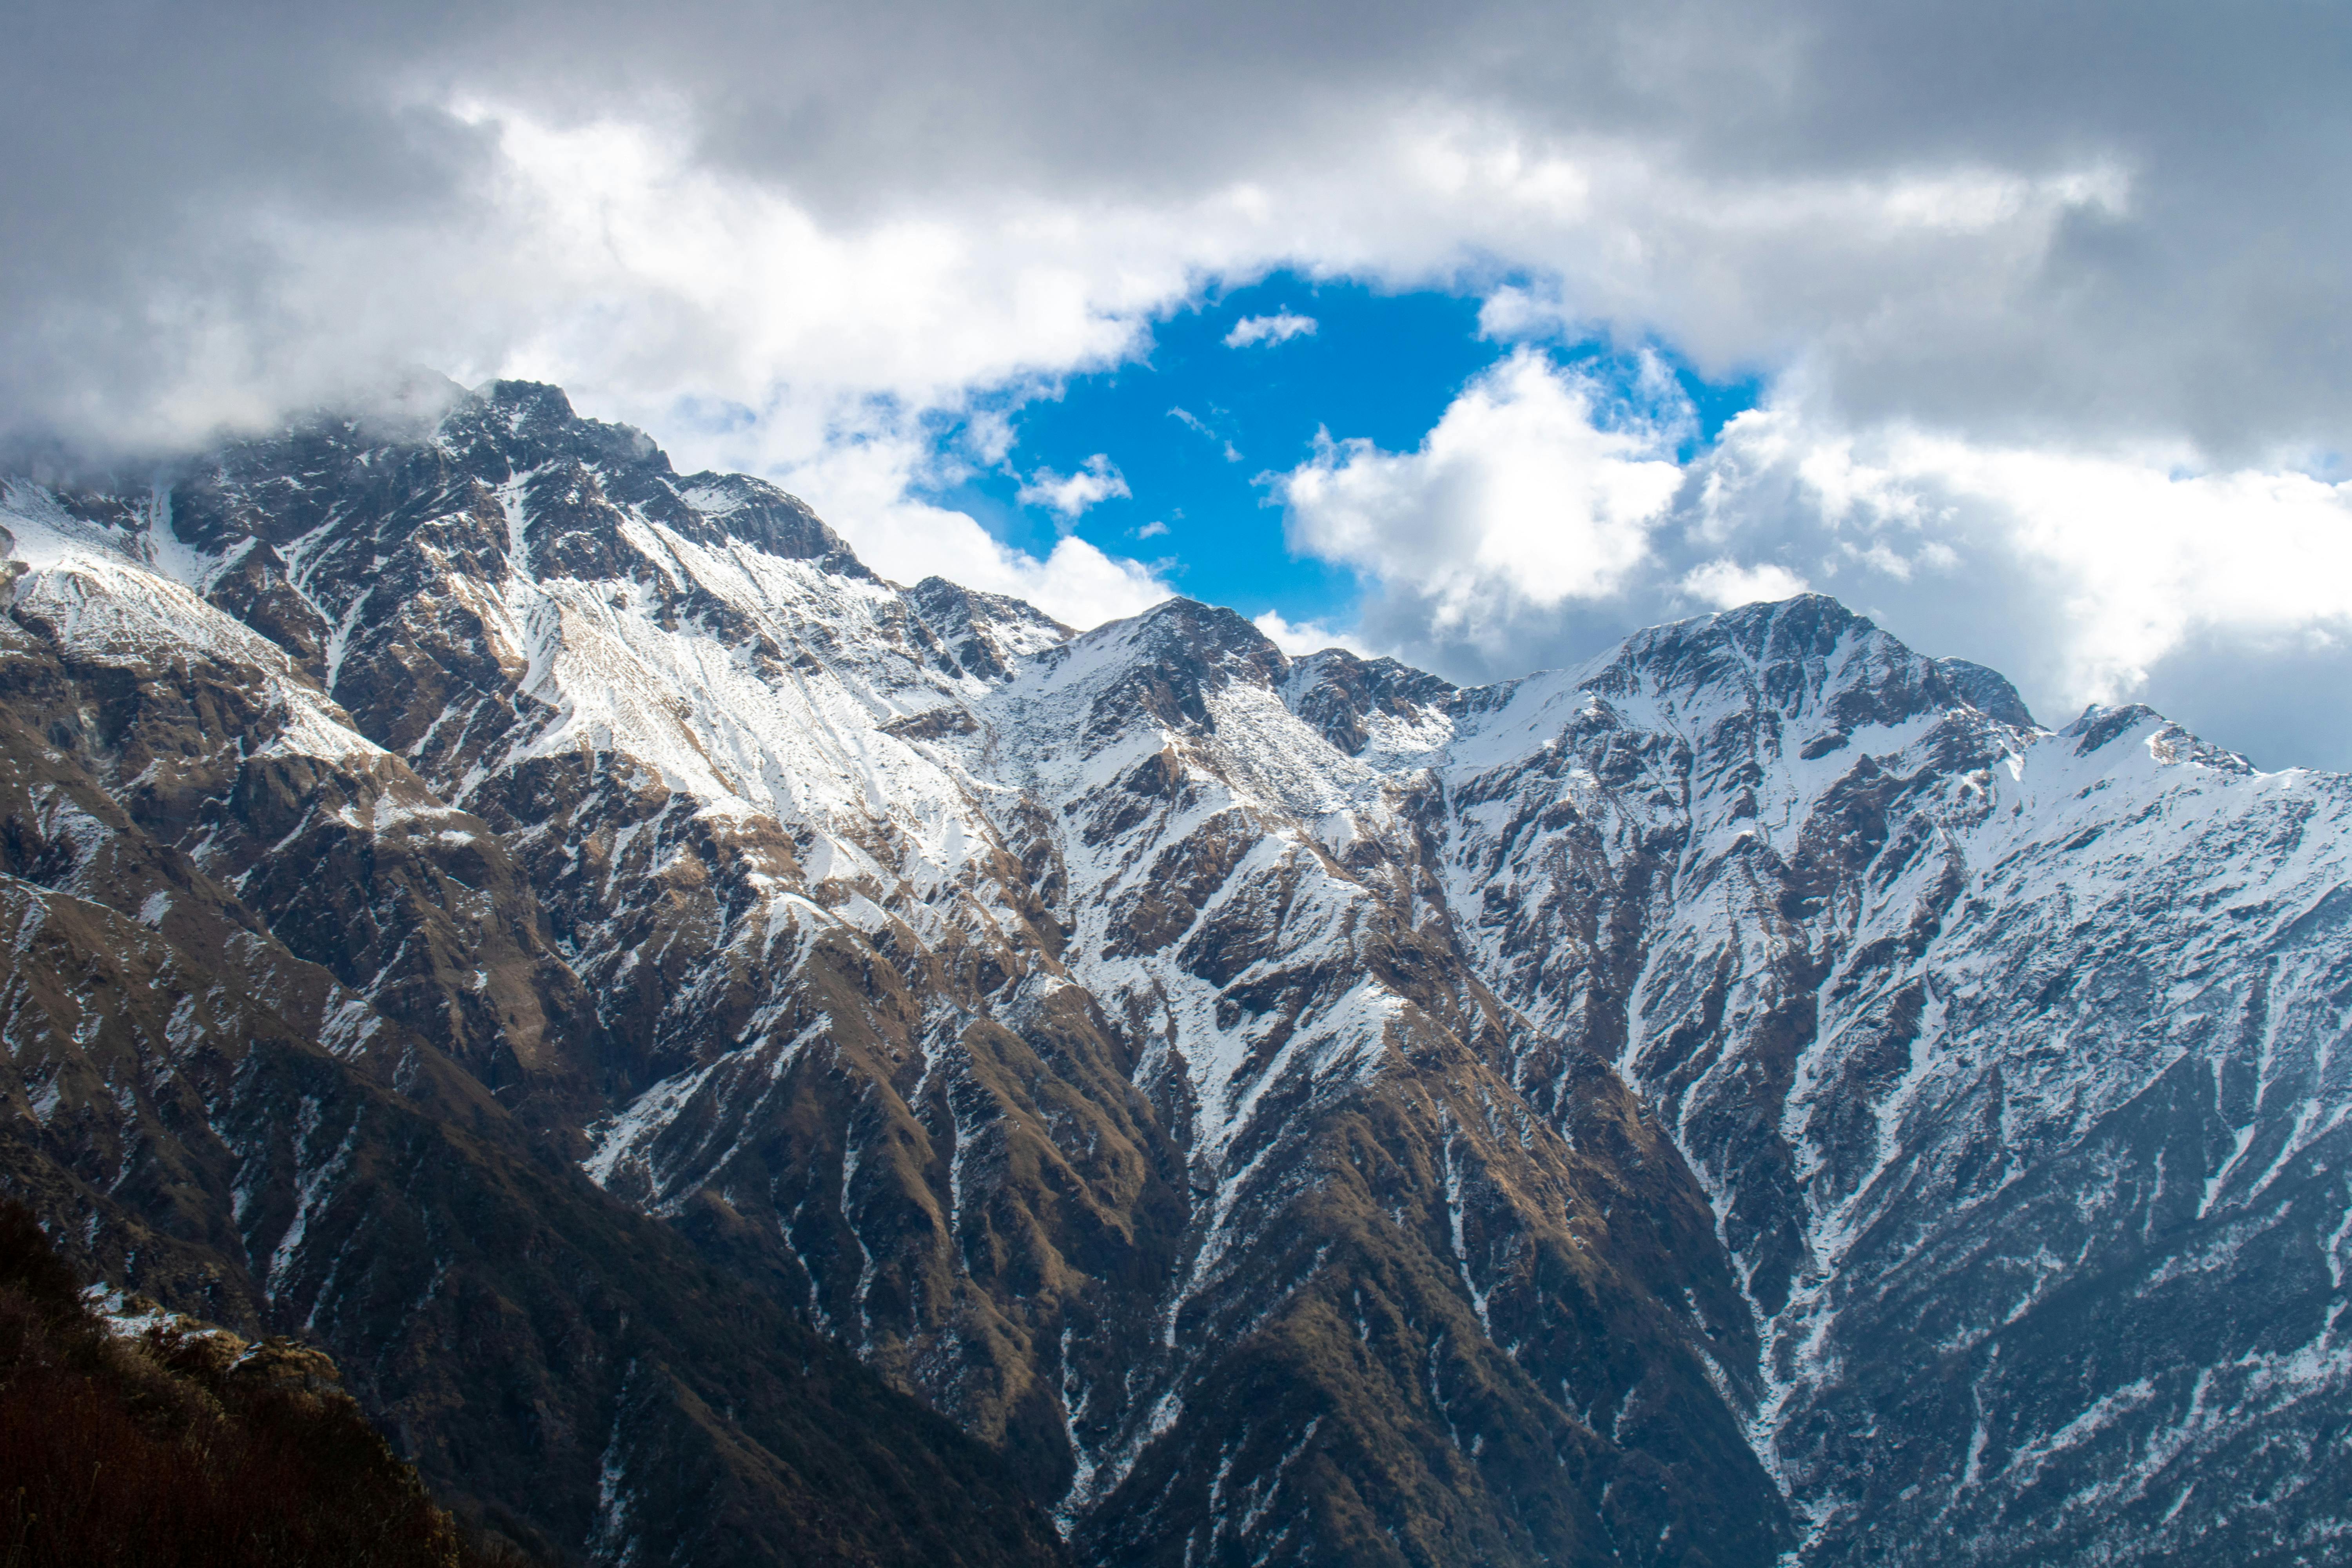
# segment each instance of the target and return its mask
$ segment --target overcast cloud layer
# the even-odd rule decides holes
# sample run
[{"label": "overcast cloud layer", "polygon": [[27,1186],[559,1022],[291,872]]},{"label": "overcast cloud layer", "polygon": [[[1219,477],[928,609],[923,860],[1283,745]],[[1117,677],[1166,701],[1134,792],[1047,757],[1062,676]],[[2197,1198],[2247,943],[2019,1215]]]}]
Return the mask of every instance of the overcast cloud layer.
[{"label": "overcast cloud layer", "polygon": [[[2263,760],[2347,763],[2352,582],[2342,463],[2352,405],[2352,24],[2336,5],[980,5],[744,4],[16,6],[0,67],[0,404],[16,432],[152,448],[368,384],[398,364],[558,380],[585,411],[646,425],[682,458],[783,474],[887,574],[943,570],[1084,621],[1133,609],[1162,590],[1146,569],[1070,538],[1039,561],[908,493],[943,464],[1004,462],[1011,431],[984,420],[943,460],[930,418],[1135,353],[1155,311],[1276,266],[1478,292],[1493,335],[1526,345],[1460,397],[1416,450],[1379,451],[1346,432],[1280,485],[1292,547],[1353,565],[1369,585],[1357,638],[1472,677],[1578,656],[1615,628],[1805,584],[1840,595],[1925,647],[2006,667],[2044,710],[2143,694]],[[1560,371],[1541,345],[1595,333],[1668,344],[1708,374],[1765,377],[1767,403],[1685,464],[1671,395],[1628,408]],[[1076,506],[1117,474],[1115,450],[1101,469],[1034,480]]]}]

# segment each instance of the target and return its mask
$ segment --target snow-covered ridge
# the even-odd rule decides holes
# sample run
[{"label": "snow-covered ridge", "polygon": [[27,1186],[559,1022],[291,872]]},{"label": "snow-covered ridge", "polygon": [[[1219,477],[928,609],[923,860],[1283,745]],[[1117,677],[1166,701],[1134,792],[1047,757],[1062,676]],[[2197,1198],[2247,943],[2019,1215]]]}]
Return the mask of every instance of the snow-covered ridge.
[{"label": "snow-covered ridge", "polygon": [[14,479],[0,493],[0,539],[5,539],[10,572],[4,587],[13,614],[42,626],[59,647],[78,656],[106,662],[159,667],[200,657],[258,671],[267,688],[266,703],[282,717],[270,745],[290,753],[341,761],[363,761],[382,751],[353,729],[347,715],[299,673],[279,646],[205,601],[199,589],[214,563],[159,538],[155,514],[136,532],[75,517],[45,489]]},{"label": "snow-covered ridge", "polygon": [[[2241,1518],[2209,1479],[2213,1512],[2182,1511],[2205,1457],[2277,1441],[2351,1392],[2336,1337],[2345,1140],[2352,1090],[2336,1009],[2309,987],[2351,957],[2336,914],[2352,870],[2352,781],[2299,771],[2265,775],[2143,709],[2096,710],[2053,733],[1979,679],[1964,684],[1834,606],[1799,601],[1656,629],[1580,671],[1483,695],[1447,759],[1449,797],[1460,803],[1449,888],[1502,993],[1562,1030],[1622,1005],[1621,1067],[1655,1099],[1709,1190],[1766,1332],[1769,1385],[1756,1440],[1815,1521],[1814,1552],[1840,1561],[1900,1503],[1969,1531],[1970,1551],[2005,1561],[2053,1464],[2094,1468],[2106,1505],[2059,1510],[2038,1526],[2162,1554],[2222,1529],[2292,1542],[2331,1483],[2323,1466],[2278,1475],[2275,1499]],[[1825,1444],[1821,1426],[1894,1421],[1909,1356],[1960,1358],[1974,1369],[1976,1415],[1922,1449],[1903,1500],[1847,1478],[1863,1455]],[[2063,1358],[2116,1354],[2112,1324],[2145,1312],[2206,1340],[2198,1356],[2292,1361],[2294,1392],[2215,1409],[2179,1361],[2148,1363],[2147,1385]],[[1554,868],[1579,860],[1653,874],[1630,993],[1612,998]],[[2148,1258],[2143,1284],[2110,1276],[2114,1320],[2084,1326],[2098,1346],[2044,1341],[2046,1317],[2095,1258],[2119,1247]],[[2221,1265],[2169,1261],[2179,1245],[2210,1260],[2264,1255],[2263,1328],[2243,1318]],[[2169,1148],[2148,1145],[2155,1099],[2174,1096]],[[2152,1499],[2146,1528],[2121,1519]]]},{"label": "snow-covered ridge", "polygon": [[[1249,1432],[1204,1429],[1221,1346],[1313,1290],[1337,1233],[1286,1251],[1313,1213],[1303,1164],[1326,1125],[1390,1086],[1442,1131],[1430,1161],[1386,1199],[1504,1378],[1546,1378],[1541,1229],[1605,1183],[1560,1162],[1628,1084],[1704,1193],[1745,1323],[1660,1303],[1699,1393],[1737,1421],[1810,1531],[1810,1561],[1862,1561],[1893,1532],[1984,1563],[2026,1560],[2039,1531],[2119,1562],[2311,1541],[2345,1521],[2325,1455],[2228,1493],[2219,1471],[2314,1443],[2352,1384],[2338,1326],[2352,1226],[2352,1054],[2342,1049],[2352,931],[2352,782],[2299,771],[2265,774],[2139,708],[2044,729],[1991,670],[1926,656],[1817,595],[1651,628],[1579,668],[1473,689],[1336,650],[1292,660],[1231,612],[1181,600],[1079,635],[1024,605],[940,582],[882,583],[792,497],[740,477],[679,476],[641,434],[576,419],[554,390],[504,384],[457,404],[428,437],[391,442],[333,421],[236,449],[192,479],[105,505],[16,483],[5,502],[14,615],[75,658],[148,668],[199,655],[257,672],[289,752],[414,771],[434,810],[476,812],[523,867],[603,1026],[639,1053],[583,1133],[591,1178],[665,1217],[721,1202],[807,1287],[812,1316],[960,1415],[1034,1387],[1066,1436],[1066,1526],[1120,1517],[1171,1444],[1267,1500],[1325,1425],[1262,1436],[1270,1471],[1233,1473]],[[1008,1289],[989,1262],[1052,1228],[1003,1206],[1032,1167],[1102,1235],[1143,1235],[1119,1140],[1153,1117],[1181,1192],[1134,1301],[1056,1254]],[[1554,1413],[1599,1444],[1640,1442],[1633,1386],[1593,1385]],[[1070,1325],[1124,1314],[1131,1365],[1090,1368]],[[1094,1078],[1056,1078],[1081,1039],[1107,1041]],[[1226,1524],[1264,1547],[1281,1519],[1252,1510]],[[2108,1323],[2150,1331],[2118,1352]]]}]

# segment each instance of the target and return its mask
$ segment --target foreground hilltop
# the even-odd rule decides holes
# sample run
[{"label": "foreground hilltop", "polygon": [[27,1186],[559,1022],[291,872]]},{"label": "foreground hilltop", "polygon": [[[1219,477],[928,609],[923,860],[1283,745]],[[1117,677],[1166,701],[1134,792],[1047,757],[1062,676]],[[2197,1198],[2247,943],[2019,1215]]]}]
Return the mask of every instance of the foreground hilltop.
[{"label": "foreground hilltop", "polygon": [[5,879],[20,934],[9,1015],[8,1179],[110,1277],[221,1321],[310,1333],[442,1494],[544,1551],[598,1560],[1055,1561],[1381,1563],[1897,1562],[2305,1560],[2346,1527],[2345,1107],[2337,1026],[2347,784],[2326,774],[2263,774],[2137,708],[2044,730],[1992,671],[1925,657],[1817,595],[1655,628],[1580,668],[1468,691],[1387,660],[1286,657],[1234,613],[1181,600],[1079,635],[1012,599],[877,579],[804,506],[756,479],[677,473],[641,434],[578,418],[554,388],[496,383],[408,431],[321,417],[137,487],[9,489]]},{"label": "foreground hilltop", "polygon": [[10,1544],[10,1563],[31,1568],[89,1568],[94,1564],[173,1564],[174,1568],[250,1568],[258,1563],[331,1563],[377,1568],[523,1568],[523,1560],[469,1543],[341,1391],[332,1362],[316,1350],[278,1340],[253,1345],[222,1329],[160,1312],[143,1300],[91,1302],[49,1246],[29,1209],[0,1199],[0,1457],[10,1484],[0,1495],[0,1526]]}]

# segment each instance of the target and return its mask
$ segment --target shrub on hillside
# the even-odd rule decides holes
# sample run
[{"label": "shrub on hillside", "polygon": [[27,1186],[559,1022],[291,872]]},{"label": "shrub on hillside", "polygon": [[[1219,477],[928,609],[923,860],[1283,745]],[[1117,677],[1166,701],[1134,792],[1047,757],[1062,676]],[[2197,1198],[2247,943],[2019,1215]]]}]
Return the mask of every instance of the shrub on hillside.
[{"label": "shrub on hillside", "polygon": [[0,1568],[481,1568],[505,1559],[474,1547],[362,1417],[324,1353],[283,1339],[256,1343],[163,1315],[137,1335],[116,1333],[86,1306],[72,1271],[56,1257],[28,1208],[0,1198]]}]

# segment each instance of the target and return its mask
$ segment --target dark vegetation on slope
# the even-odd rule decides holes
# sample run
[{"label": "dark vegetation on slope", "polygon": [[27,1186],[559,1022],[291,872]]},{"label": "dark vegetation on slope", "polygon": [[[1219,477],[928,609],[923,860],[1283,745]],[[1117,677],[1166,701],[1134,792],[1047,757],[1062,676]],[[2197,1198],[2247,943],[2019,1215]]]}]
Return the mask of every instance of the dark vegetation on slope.
[{"label": "dark vegetation on slope", "polygon": [[73,1272],[50,1248],[29,1208],[0,1199],[0,1561],[9,1568],[485,1568],[529,1562],[508,1548],[471,1542],[364,1419],[324,1353],[279,1339],[257,1343],[181,1322],[131,1338],[114,1334],[83,1305]]}]

